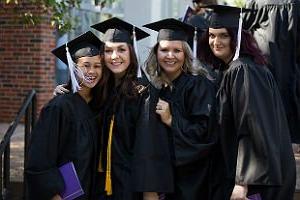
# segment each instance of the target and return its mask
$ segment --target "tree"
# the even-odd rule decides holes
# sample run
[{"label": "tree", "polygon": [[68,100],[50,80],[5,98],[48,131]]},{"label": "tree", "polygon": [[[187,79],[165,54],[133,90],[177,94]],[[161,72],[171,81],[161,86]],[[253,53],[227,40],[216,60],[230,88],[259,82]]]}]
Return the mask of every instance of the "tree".
[{"label": "tree", "polygon": [[[18,5],[21,3],[25,2],[32,3],[36,5],[40,5],[44,12],[46,13],[50,13],[51,17],[51,24],[52,26],[56,26],[58,30],[62,33],[67,32],[73,28],[74,27],[74,23],[70,14],[69,10],[72,8],[80,8],[80,6],[81,0],[22,0],[1,0],[1,3]],[[20,9],[16,9],[16,13],[18,13],[19,18],[23,20],[24,24],[29,25],[35,25],[39,23],[40,21],[40,17],[35,15],[31,12],[27,11],[23,11],[23,13]],[[116,0],[93,0],[95,1],[95,5],[100,6],[100,8],[102,8],[113,3]]]}]

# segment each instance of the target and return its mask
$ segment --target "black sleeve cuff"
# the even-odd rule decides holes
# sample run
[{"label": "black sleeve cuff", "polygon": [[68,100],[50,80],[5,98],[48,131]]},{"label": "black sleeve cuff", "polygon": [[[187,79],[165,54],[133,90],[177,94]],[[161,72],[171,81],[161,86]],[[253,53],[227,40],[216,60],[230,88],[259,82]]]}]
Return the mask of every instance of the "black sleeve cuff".
[{"label": "black sleeve cuff", "polygon": [[46,200],[50,199],[55,195],[60,193],[63,192],[64,188],[64,181],[58,169],[59,168],[54,168],[44,171],[39,171],[25,170],[25,180],[27,188],[26,189],[26,196],[31,200],[39,200],[43,199]]}]

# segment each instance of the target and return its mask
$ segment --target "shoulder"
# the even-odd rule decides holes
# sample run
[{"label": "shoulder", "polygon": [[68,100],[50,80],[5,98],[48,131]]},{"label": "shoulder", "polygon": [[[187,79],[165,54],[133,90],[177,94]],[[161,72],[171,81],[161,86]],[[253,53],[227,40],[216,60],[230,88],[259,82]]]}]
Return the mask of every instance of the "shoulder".
[{"label": "shoulder", "polygon": [[205,75],[196,75],[186,74],[187,84],[188,86],[192,87],[203,86],[212,87],[212,81],[208,79]]},{"label": "shoulder", "polygon": [[75,99],[75,94],[69,93],[71,94],[65,94],[59,95],[50,100],[44,107],[43,110],[49,110],[49,109],[58,111],[63,112],[70,112],[71,109],[73,109],[73,107]]}]

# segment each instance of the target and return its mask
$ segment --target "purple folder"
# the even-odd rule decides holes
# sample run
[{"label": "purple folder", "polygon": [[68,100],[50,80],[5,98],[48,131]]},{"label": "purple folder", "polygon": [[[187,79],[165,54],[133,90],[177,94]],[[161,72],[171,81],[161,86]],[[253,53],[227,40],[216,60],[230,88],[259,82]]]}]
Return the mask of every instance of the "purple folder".
[{"label": "purple folder", "polygon": [[262,200],[260,195],[261,194],[258,193],[248,196],[248,199],[251,200]]},{"label": "purple folder", "polygon": [[61,196],[63,200],[72,200],[84,194],[84,192],[82,188],[75,169],[73,162],[69,162],[59,167],[60,173],[62,174],[65,184],[65,190],[59,195]]}]

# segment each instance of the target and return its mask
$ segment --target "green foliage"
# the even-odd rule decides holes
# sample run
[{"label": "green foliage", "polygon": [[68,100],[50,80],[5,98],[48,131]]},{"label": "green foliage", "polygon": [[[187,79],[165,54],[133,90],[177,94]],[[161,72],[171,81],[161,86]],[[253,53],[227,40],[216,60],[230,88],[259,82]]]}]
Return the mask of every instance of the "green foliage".
[{"label": "green foliage", "polygon": [[[73,16],[70,15],[70,9],[75,8],[80,8],[81,0],[26,0],[26,2],[35,4],[36,5],[40,5],[41,9],[46,13],[50,14],[50,21],[51,25],[56,27],[60,33],[64,33],[69,31],[75,26],[76,20]],[[22,11],[22,6],[19,6],[25,1],[19,0],[0,0],[5,2],[5,4],[12,4],[16,5],[15,10],[18,14],[20,18],[26,26],[31,25],[35,25],[39,24],[41,20],[41,16],[36,16],[34,13],[26,11]],[[119,0],[95,0],[95,5],[99,5],[103,7],[112,3]]]},{"label": "green foliage", "polygon": [[234,4],[238,7],[245,7],[246,2],[244,1],[246,0],[234,0]]},{"label": "green foliage", "polygon": [[224,0],[224,2],[229,3],[227,4],[232,5],[238,7],[245,7],[246,1],[247,0]]}]

